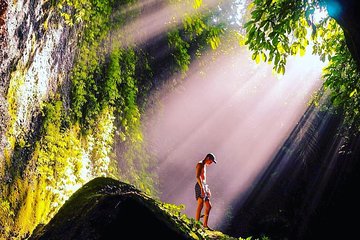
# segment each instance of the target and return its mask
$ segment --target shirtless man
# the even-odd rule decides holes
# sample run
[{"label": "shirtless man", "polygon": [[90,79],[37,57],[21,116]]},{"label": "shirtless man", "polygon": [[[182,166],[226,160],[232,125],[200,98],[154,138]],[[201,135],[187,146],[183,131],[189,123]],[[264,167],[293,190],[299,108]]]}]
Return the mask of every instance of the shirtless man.
[{"label": "shirtless man", "polygon": [[207,165],[211,165],[213,162],[216,163],[216,160],[214,154],[210,153],[209,152],[204,159],[197,163],[196,168],[196,177],[197,181],[195,185],[195,195],[197,202],[197,206],[195,220],[198,221],[200,220],[201,213],[204,203],[205,205],[204,219],[203,226],[205,228],[211,230],[213,230],[208,227],[208,221],[209,215],[211,208],[210,197],[211,193],[209,188],[207,184],[206,183],[206,167]]}]

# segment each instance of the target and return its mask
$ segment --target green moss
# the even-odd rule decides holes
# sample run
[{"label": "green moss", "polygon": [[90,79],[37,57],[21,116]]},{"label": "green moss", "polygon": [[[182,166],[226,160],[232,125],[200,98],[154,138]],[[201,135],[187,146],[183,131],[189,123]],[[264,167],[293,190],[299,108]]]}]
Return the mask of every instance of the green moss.
[{"label": "green moss", "polygon": [[9,144],[5,151],[5,161],[9,167],[13,150],[16,144],[17,138],[18,136],[21,140],[23,136],[19,135],[22,133],[22,129],[19,129],[16,123],[18,119],[18,113],[19,101],[21,101],[21,90],[20,90],[24,83],[24,78],[23,74],[21,70],[17,70],[11,75],[11,79],[7,95],[8,107],[8,112],[10,121],[7,125],[6,137]]}]

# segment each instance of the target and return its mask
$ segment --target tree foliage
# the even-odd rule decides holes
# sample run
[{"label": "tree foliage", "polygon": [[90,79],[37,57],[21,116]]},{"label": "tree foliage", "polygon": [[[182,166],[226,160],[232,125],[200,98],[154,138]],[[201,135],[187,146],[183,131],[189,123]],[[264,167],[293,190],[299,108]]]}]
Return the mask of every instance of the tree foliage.
[{"label": "tree foliage", "polygon": [[281,74],[285,74],[285,68],[288,56],[298,54],[303,55],[311,43],[313,54],[319,54],[321,61],[328,61],[328,65],[324,70],[323,78],[324,80],[324,90],[329,92],[331,103],[344,113],[346,124],[356,126],[358,130],[360,125],[359,116],[360,103],[359,89],[360,85],[359,80],[359,70],[347,47],[343,31],[333,18],[327,17],[317,20],[317,13],[327,10],[320,0],[305,1],[301,0],[256,0],[250,5],[251,17],[244,26],[246,30],[246,44],[253,53],[252,58],[257,61],[263,60],[272,63],[275,71]]},{"label": "tree foliage", "polygon": [[168,32],[168,44],[173,50],[172,56],[174,57],[175,62],[182,73],[186,73],[192,60],[191,57],[190,51],[191,46],[197,49],[196,55],[201,55],[201,53],[208,45],[214,50],[218,48],[220,43],[220,38],[224,35],[225,27],[222,23],[216,23],[212,22],[212,17],[214,12],[205,8],[204,12],[199,10],[202,5],[202,0],[194,0],[193,6],[195,9],[195,13],[191,14],[186,14],[182,21],[182,25],[180,27],[176,27]]}]

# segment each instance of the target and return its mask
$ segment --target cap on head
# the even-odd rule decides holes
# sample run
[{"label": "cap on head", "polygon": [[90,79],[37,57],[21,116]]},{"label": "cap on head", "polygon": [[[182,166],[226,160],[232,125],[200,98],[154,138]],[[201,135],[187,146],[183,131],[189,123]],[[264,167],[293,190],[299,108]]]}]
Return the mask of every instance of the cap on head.
[{"label": "cap on head", "polygon": [[208,158],[212,160],[215,164],[217,163],[215,155],[212,153],[208,153],[206,156],[206,158]]}]

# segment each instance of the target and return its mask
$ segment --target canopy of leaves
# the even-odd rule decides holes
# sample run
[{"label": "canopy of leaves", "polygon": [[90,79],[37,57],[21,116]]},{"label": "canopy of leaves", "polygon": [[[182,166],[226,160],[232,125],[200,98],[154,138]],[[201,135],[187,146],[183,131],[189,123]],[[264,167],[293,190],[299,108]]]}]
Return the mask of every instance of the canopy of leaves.
[{"label": "canopy of leaves", "polygon": [[359,82],[359,70],[347,47],[343,31],[333,18],[327,17],[317,21],[316,14],[320,11],[327,11],[321,0],[312,0],[308,1],[298,0],[255,0],[250,6],[251,16],[245,25],[246,31],[246,44],[253,53],[253,59],[257,61],[263,60],[272,63],[277,73],[284,74],[288,55],[303,55],[311,40],[312,44],[313,54],[318,54],[322,61],[328,61],[328,66],[325,68],[323,76],[324,80],[324,90],[329,92],[331,102],[337,109],[342,111],[348,125],[355,125],[358,131],[360,124],[359,111],[360,107]]}]

